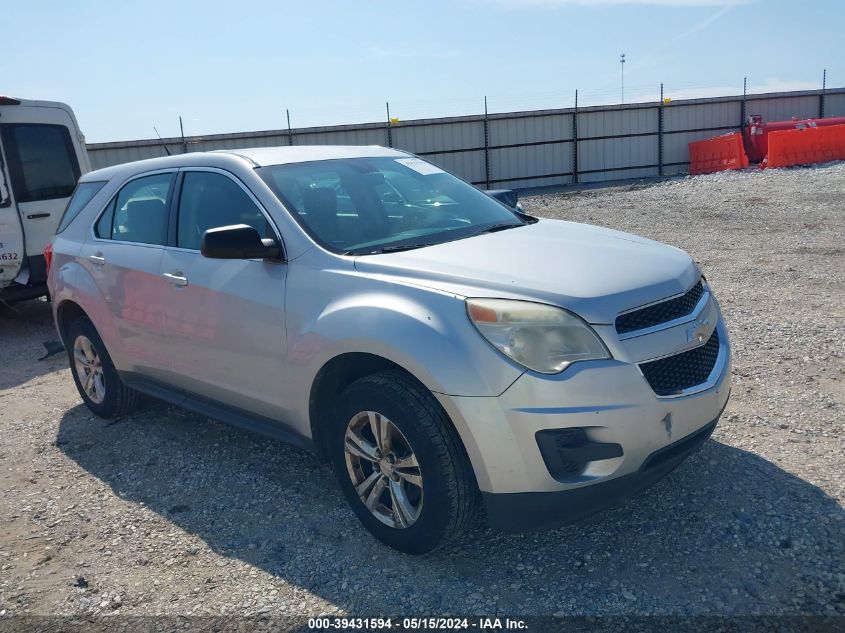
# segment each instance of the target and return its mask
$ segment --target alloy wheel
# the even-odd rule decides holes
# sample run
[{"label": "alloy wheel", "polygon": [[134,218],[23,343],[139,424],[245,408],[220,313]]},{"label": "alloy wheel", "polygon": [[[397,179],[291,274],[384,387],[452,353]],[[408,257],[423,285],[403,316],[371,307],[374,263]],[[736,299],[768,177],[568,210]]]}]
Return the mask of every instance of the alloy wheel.
[{"label": "alloy wheel", "polygon": [[393,528],[402,529],[410,527],[419,519],[423,503],[423,483],[421,470],[413,450],[405,435],[385,416],[373,411],[363,411],[352,417],[347,426],[344,443],[347,471],[358,496],[371,513],[381,522]]},{"label": "alloy wheel", "polygon": [[88,398],[96,404],[100,404],[104,401],[106,392],[105,381],[101,359],[90,339],[83,335],[79,335],[75,340],[73,348],[74,367],[79,382]]}]

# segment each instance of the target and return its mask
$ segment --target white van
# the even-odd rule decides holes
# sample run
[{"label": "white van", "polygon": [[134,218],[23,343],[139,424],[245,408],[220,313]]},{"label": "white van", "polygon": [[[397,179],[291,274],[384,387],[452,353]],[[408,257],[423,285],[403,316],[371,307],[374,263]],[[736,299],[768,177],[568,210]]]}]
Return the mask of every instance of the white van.
[{"label": "white van", "polygon": [[46,295],[46,269],[43,250],[56,232],[64,210],[80,176],[91,170],[84,139],[72,110],[62,103],[18,99],[0,96],[0,301],[10,303]]}]

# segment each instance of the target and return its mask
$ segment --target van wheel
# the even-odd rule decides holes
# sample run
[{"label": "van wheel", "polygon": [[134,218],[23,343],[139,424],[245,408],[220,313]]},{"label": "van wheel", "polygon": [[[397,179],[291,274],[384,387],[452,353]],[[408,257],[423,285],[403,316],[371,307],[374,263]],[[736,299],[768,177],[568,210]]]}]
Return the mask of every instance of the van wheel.
[{"label": "van wheel", "polygon": [[119,417],[128,413],[137,406],[139,396],[138,392],[124,385],[113,364],[98,333],[91,322],[85,318],[80,318],[73,321],[68,327],[65,340],[74,381],[81,397],[89,409],[98,416],[109,419]]},{"label": "van wheel", "polygon": [[343,391],[336,406],[328,439],[330,457],[345,497],[364,526],[383,543],[408,554],[423,554],[444,546],[458,538],[472,525],[478,505],[478,493],[471,467],[459,438],[432,395],[399,371],[383,371],[357,380]]}]

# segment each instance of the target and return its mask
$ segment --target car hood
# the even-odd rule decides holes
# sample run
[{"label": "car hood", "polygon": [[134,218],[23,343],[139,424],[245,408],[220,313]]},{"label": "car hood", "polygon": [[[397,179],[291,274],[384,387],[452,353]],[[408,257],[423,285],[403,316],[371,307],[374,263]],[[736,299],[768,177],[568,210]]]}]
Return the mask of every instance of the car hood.
[{"label": "car hood", "polygon": [[363,273],[388,277],[400,281],[456,294],[463,297],[498,297],[538,301],[567,308],[593,324],[613,324],[618,313],[684,292],[694,284],[700,273],[689,255],[677,248],[630,234],[590,225],[554,220],[541,220],[533,224],[409,251],[356,257],[355,268]]}]

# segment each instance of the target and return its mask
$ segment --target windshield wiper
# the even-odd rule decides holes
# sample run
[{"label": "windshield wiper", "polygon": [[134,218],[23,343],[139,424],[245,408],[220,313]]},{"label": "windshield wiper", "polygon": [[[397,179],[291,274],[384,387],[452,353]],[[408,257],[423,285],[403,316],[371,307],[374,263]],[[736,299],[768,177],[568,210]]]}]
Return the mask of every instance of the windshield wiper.
[{"label": "windshield wiper", "polygon": [[483,234],[496,232],[525,225],[522,223],[498,223],[486,227],[480,230],[469,235],[468,237],[472,237]]},{"label": "windshield wiper", "polygon": [[396,245],[383,247],[365,254],[376,254],[407,251],[435,245],[437,243],[417,243],[419,244]]},{"label": "windshield wiper", "polygon": [[434,245],[434,243],[424,243],[422,244],[399,245],[393,246],[388,246],[366,250],[362,248],[342,251],[339,254],[343,256],[358,256],[397,252],[412,250],[429,246]]},{"label": "windshield wiper", "polygon": [[[365,255],[389,253],[408,251],[444,243],[446,242],[428,242],[426,243],[420,243],[397,245],[390,245],[364,252],[348,251],[341,254],[346,255]],[[500,231],[519,226],[525,226],[521,223],[498,223],[489,226],[458,239],[463,239],[467,237],[472,237],[486,233],[490,233]]]}]

